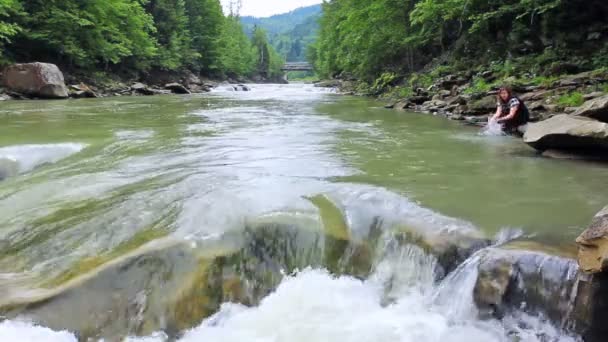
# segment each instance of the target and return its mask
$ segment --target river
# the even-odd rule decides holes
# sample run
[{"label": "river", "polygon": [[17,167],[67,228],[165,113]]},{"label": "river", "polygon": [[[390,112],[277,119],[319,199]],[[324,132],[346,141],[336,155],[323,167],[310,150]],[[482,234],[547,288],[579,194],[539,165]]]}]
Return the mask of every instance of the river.
[{"label": "river", "polygon": [[[0,105],[0,192],[0,288],[1,304],[20,303],[47,293],[158,240],[184,241],[213,250],[224,235],[241,235],[245,227],[264,220],[344,226],[350,239],[366,240],[372,225],[386,231],[397,225],[415,226],[419,229],[449,229],[491,238],[500,235],[519,235],[572,253],[574,238],[584,229],[593,215],[608,202],[608,173],[605,165],[542,159],[515,137],[479,135],[479,130],[433,116],[385,110],[380,103],[369,99],[342,96],[307,85],[252,85],[251,92],[235,92],[221,87],[206,95],[107,98],[63,101],[14,101]],[[333,276],[311,257],[298,264],[300,271],[278,279],[278,288],[265,294],[251,307],[225,303],[213,316],[178,332],[135,330],[145,336],[133,341],[163,341],[172,336],[184,341],[499,341],[565,341],[576,340],[540,318],[516,312],[500,320],[479,320],[470,294],[476,273],[466,263],[441,282],[434,281],[435,262],[417,248],[374,254],[371,271],[363,277],[348,271]],[[0,341],[71,341],[81,337],[69,331],[73,309],[49,329],[17,316],[0,322]],[[126,337],[110,328],[96,336]],[[85,296],[94,303],[96,293]]]}]

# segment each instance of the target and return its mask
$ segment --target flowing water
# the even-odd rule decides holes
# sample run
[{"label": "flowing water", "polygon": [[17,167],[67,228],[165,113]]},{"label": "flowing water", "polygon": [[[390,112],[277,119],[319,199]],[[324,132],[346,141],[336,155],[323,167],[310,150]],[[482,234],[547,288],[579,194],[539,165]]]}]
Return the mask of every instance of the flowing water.
[{"label": "flowing water", "polygon": [[[0,111],[0,307],[53,296],[83,275],[93,274],[159,240],[186,241],[207,254],[223,255],[233,248],[222,245],[225,236],[242,236],[249,226],[264,221],[287,223],[308,229],[325,231],[330,237],[374,245],[368,259],[370,270],[357,273],[358,260],[347,267],[324,263],[313,251],[290,261],[300,270],[275,281],[277,287],[246,306],[226,301],[208,319],[196,321],[178,332],[149,331],[133,341],[163,341],[171,337],[184,341],[575,341],[540,317],[513,312],[501,320],[479,320],[471,295],[476,277],[476,257],[470,258],[449,276],[438,281],[437,260],[412,244],[395,249],[386,233],[396,227],[414,227],[419,231],[449,231],[470,236],[491,238],[508,228],[520,230],[528,237],[570,251],[572,241],[601,207],[608,203],[608,169],[603,165],[541,159],[515,137],[481,135],[477,130],[431,116],[388,111],[372,100],[342,96],[306,85],[253,85],[251,93],[218,89],[206,95],[115,98],[60,101],[3,102]],[[0,321],[0,341],[77,341],[74,333],[37,325],[25,315]],[[153,298],[171,295],[162,291],[142,294],[143,310],[152,306]],[[65,312],[64,321],[77,314],[78,302]],[[103,294],[87,293],[86,300],[104,302]],[[370,236],[377,227],[383,232],[372,244]],[[125,319],[138,321],[138,312]],[[228,246],[241,238],[229,238]]]}]

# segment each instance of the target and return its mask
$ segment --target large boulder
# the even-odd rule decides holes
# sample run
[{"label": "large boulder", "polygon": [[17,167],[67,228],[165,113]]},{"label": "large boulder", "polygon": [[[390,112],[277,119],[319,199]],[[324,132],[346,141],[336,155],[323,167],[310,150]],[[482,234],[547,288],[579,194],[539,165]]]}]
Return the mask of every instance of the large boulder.
[{"label": "large boulder", "polygon": [[608,150],[608,124],[582,117],[573,116],[562,114],[541,122],[530,124],[524,136],[524,141],[534,148],[542,151],[550,149],[577,151],[587,151]]},{"label": "large boulder", "polygon": [[499,247],[488,248],[481,253],[478,268],[478,276],[474,289],[474,300],[482,315],[500,317],[511,310],[523,309],[531,313],[541,312],[556,322],[565,323],[571,308],[571,292],[575,290],[578,269],[574,255],[570,250],[555,246],[546,245],[533,241],[515,241]]},{"label": "large boulder", "polygon": [[4,85],[8,90],[36,97],[47,98],[67,98],[69,94],[64,81],[64,76],[57,66],[53,64],[42,63],[38,63],[17,64],[9,66],[4,71]]},{"label": "large boulder", "polygon": [[608,314],[608,205],[595,216],[589,228],[580,235],[576,241],[579,247],[578,262],[581,270],[576,297],[573,304],[572,317],[578,331],[587,342],[596,342],[605,341],[608,334],[608,327],[605,322]]},{"label": "large boulder", "polygon": [[608,205],[603,210],[598,213],[593,220],[590,227],[579,236],[576,241],[579,247],[579,264],[582,270],[589,273],[600,273],[608,270]]},{"label": "large boulder", "polygon": [[586,102],[577,110],[573,114],[573,115],[593,118],[600,121],[608,122],[608,95],[604,95],[590,100]]}]

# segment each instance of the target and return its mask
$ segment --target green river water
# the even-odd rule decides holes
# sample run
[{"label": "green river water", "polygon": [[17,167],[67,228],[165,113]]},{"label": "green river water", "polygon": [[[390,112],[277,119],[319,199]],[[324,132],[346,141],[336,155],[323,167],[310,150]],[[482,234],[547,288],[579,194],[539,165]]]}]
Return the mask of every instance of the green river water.
[{"label": "green river water", "polygon": [[0,290],[23,299],[37,289],[55,287],[125,254],[154,239],[166,237],[196,241],[241,229],[245,223],[271,213],[304,213],[315,208],[307,198],[323,194],[332,199],[344,213],[344,219],[354,235],[378,216],[385,222],[403,220],[429,225],[476,229],[491,238],[506,228],[521,229],[528,238],[572,250],[574,240],[595,213],[608,203],[608,169],[607,165],[543,159],[517,138],[481,135],[478,129],[433,116],[388,110],[375,100],[337,95],[308,85],[253,85],[252,92],[235,92],[219,89],[209,94],[185,96],[127,97],[57,101],[13,101],[0,104],[0,174],[5,179],[0,182]]}]

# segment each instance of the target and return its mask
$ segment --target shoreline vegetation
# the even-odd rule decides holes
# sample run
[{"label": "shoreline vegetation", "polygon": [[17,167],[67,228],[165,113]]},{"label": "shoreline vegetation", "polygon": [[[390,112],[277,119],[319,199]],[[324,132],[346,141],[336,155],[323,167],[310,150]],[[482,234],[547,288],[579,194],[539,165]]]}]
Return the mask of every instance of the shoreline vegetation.
[{"label": "shoreline vegetation", "polygon": [[[239,84],[248,79],[254,82],[282,82],[284,60],[269,42],[267,32],[259,26],[246,33],[239,17],[239,1],[230,1],[228,15],[224,14],[220,0],[158,0],[142,1],[118,0],[110,2],[101,0],[82,2],[73,0],[56,2],[43,1],[3,0],[0,4],[0,71],[14,64],[42,62],[55,65],[64,73],[67,85],[73,85],[71,95],[80,96],[84,90],[85,96],[136,93],[162,92],[167,84],[178,83],[186,87],[193,85],[189,91],[201,92],[215,83],[207,80],[233,81]],[[17,91],[9,86],[4,71],[4,91],[0,90],[0,99],[28,97],[37,97],[35,93]],[[139,83],[143,83],[148,91],[142,91]]]}]

